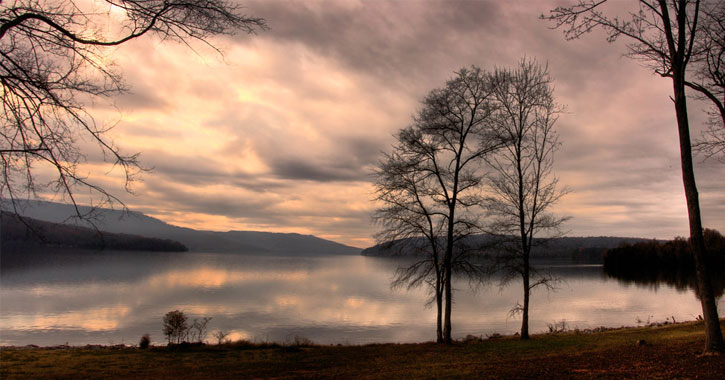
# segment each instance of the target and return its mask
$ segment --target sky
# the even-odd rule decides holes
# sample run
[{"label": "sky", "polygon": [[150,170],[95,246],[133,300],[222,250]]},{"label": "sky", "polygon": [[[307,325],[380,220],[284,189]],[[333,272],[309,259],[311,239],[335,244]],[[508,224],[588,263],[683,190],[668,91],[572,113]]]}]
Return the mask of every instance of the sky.
[{"label": "sky", "polygon": [[[655,75],[635,61],[622,56],[627,51],[624,42],[607,43],[603,33],[596,31],[574,41],[566,41],[561,31],[537,17],[568,1],[242,1],[247,14],[266,19],[270,29],[254,35],[223,36],[209,39],[224,55],[200,43],[182,44],[145,37],[106,51],[131,90],[112,99],[96,99],[86,106],[100,124],[115,127],[107,133],[125,153],[141,152],[141,164],[149,169],[133,187],[133,194],[125,193],[119,170],[110,171],[99,155],[89,154],[84,168],[92,179],[123,199],[128,207],[175,225],[210,230],[251,230],[311,234],[360,248],[374,244],[372,171],[383,152],[391,149],[394,133],[408,125],[426,93],[441,86],[460,69],[474,65],[486,70],[513,66],[525,56],[547,64],[554,82],[556,102],[566,107],[556,126],[562,145],[556,157],[555,173],[570,191],[551,211],[572,217],[564,227],[570,236],[633,236],[662,239],[689,235],[670,82]],[[697,158],[696,172],[705,226],[725,232],[725,163]],[[704,121],[702,104],[689,103],[694,136]]]}]

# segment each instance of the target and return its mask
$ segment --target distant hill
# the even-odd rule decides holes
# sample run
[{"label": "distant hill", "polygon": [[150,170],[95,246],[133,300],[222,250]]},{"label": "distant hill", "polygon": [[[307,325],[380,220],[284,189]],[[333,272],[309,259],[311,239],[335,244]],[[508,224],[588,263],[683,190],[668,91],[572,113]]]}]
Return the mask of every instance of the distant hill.
[{"label": "distant hill", "polygon": [[[225,252],[267,254],[306,255],[359,255],[362,249],[348,246],[313,236],[293,233],[277,233],[250,231],[232,231],[224,232],[197,230],[174,226],[152,217],[133,211],[128,212],[106,209],[95,209],[93,221],[99,230],[115,233],[135,235],[153,238],[168,239],[180,242],[192,251],[209,252]],[[85,227],[89,226],[87,222],[74,219],[75,211],[71,205],[44,201],[18,201],[18,214],[49,222],[81,225]],[[80,206],[81,213],[91,212],[90,207]]]},{"label": "distant hill", "polygon": [[[604,252],[608,249],[615,248],[624,243],[633,243],[652,240],[650,239],[623,237],[565,237],[552,239],[544,246],[535,247],[532,251],[532,258],[562,258],[600,261]],[[423,239],[408,239],[410,240],[380,244],[364,249],[361,255],[372,256],[414,256],[418,254],[413,247],[423,244]],[[468,238],[471,244],[482,244],[491,241],[491,237],[484,235],[475,235]],[[488,254],[495,255],[495,249]]]},{"label": "distant hill", "polygon": [[184,245],[176,241],[166,239],[150,238],[136,235],[108,233],[85,227],[48,222],[26,217],[21,218],[16,214],[2,211],[0,215],[0,246],[3,251],[23,250],[28,248],[45,247],[82,249],[100,249],[138,251],[150,251],[179,252],[189,250]]}]

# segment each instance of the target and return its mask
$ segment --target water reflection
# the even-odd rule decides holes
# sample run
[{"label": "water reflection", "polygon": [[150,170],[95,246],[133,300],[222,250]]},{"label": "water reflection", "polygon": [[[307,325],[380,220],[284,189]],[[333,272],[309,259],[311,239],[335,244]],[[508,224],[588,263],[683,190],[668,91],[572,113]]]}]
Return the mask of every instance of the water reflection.
[{"label": "water reflection", "polygon": [[[693,291],[697,295],[697,278],[693,268],[683,268],[679,267],[675,269],[656,271],[650,270],[637,272],[630,269],[622,270],[622,268],[610,267],[604,266],[604,272],[609,277],[627,285],[634,284],[641,287],[647,287],[656,291],[663,285],[675,288],[682,291]],[[716,298],[721,298],[725,292],[725,276],[713,269],[710,273],[710,278],[714,294]]]},{"label": "water reflection", "polygon": [[[434,340],[435,311],[424,307],[427,296],[425,289],[391,290],[389,286],[394,270],[400,263],[395,260],[370,257],[271,257],[248,255],[187,253],[162,254],[120,253],[81,254],[77,252],[65,252],[52,255],[29,255],[22,260],[3,257],[0,276],[0,345],[40,344],[135,343],[142,334],[150,333],[154,342],[162,343],[161,318],[167,311],[179,309],[194,317],[211,316],[210,329],[232,331],[232,338],[283,341],[290,340],[297,334],[321,343],[409,342]],[[572,266],[559,263],[542,263],[546,268],[562,279],[556,292],[536,291],[532,297],[531,331],[543,331],[547,324],[564,319],[572,327],[635,325],[637,318],[661,320],[674,315],[678,320],[693,319],[698,313],[699,304],[691,292],[664,286],[656,290],[623,284],[603,277],[600,266]],[[519,319],[507,319],[508,312],[521,296],[520,284],[512,283],[502,287],[494,280],[474,293],[465,282],[457,284],[453,314],[454,336],[461,337],[469,334],[514,333],[519,327]]]}]

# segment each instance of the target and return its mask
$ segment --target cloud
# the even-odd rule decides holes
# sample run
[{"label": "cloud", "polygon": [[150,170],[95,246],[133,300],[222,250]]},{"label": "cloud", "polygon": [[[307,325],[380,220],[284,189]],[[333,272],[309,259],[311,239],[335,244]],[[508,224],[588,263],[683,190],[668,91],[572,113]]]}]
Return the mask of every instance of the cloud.
[{"label": "cloud", "polygon": [[260,1],[246,3],[251,12],[262,15],[268,19],[271,31],[260,38],[305,45],[319,55],[334,58],[349,69],[396,82],[405,83],[405,78],[412,76],[417,78],[429,76],[429,66],[454,59],[461,49],[466,49],[465,39],[481,38],[481,32],[494,33],[501,28],[497,21],[502,11],[497,2],[430,2],[423,4],[414,1],[332,2],[290,2]]},{"label": "cloud", "polygon": [[[109,134],[126,152],[141,152],[143,165],[154,168],[136,188],[137,196],[124,196],[129,205],[175,224],[204,229],[254,229],[308,233],[359,246],[370,245],[375,228],[369,221],[374,208],[370,173],[384,150],[389,152],[395,132],[409,124],[425,93],[442,85],[458,69],[475,64],[487,70],[515,64],[524,56],[546,62],[554,80],[556,100],[567,108],[556,125],[563,143],[554,166],[557,174],[572,191],[556,208],[557,213],[575,216],[567,226],[573,235],[635,235],[664,238],[687,234],[687,220],[679,166],[679,153],[670,82],[656,76],[636,62],[622,57],[627,47],[622,43],[607,43],[601,30],[567,42],[561,32],[537,17],[554,6],[554,2],[434,1],[243,1],[246,13],[266,18],[272,30],[253,35],[240,35],[212,40],[225,51],[223,58],[202,45],[192,45],[198,54],[183,45],[143,38],[117,48],[115,59],[132,91],[112,100],[116,108],[96,103],[91,108],[99,123],[118,124]],[[725,231],[725,202],[722,188],[723,164],[696,163],[705,224]],[[121,180],[107,174],[100,156],[88,156],[95,179],[122,193]],[[702,120],[699,103],[691,107],[694,135]]]}]

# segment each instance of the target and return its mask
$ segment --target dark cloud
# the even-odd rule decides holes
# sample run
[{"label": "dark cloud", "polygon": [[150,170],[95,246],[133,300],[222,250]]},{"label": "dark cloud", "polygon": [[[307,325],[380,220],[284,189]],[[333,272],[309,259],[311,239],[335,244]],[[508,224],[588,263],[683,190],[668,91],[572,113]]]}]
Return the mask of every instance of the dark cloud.
[{"label": "dark cloud", "polygon": [[[350,69],[393,81],[390,83],[407,82],[408,78],[425,78],[430,76],[431,68],[449,70],[459,65],[467,66],[470,62],[458,62],[462,50],[470,49],[469,55],[486,55],[475,42],[486,34],[497,35],[505,33],[505,29],[500,23],[504,11],[498,2],[469,1],[459,2],[371,1],[357,3],[333,2],[254,1],[245,3],[250,12],[268,19],[271,30],[260,37],[304,45],[322,56],[334,58]],[[449,73],[443,72],[434,76],[439,78]]]},{"label": "dark cloud", "polygon": [[123,133],[127,135],[132,135],[136,137],[166,139],[176,139],[182,137],[181,131],[177,130],[162,129],[157,126],[145,125],[124,121],[123,126]]},{"label": "dark cloud", "polygon": [[137,85],[129,91],[115,97],[115,105],[122,110],[143,110],[147,109],[160,110],[166,109],[169,106],[168,101],[156,95],[156,90],[142,85]]},{"label": "dark cloud", "polygon": [[147,181],[152,181],[159,176],[165,180],[187,185],[199,186],[222,185],[227,185],[258,192],[263,192],[285,188],[291,184],[273,180],[262,176],[236,170],[226,165],[227,157],[223,156],[212,158],[204,156],[196,156],[181,154],[173,154],[160,151],[145,151],[143,155],[143,162],[152,170]]},{"label": "dark cloud", "polygon": [[338,181],[348,181],[355,182],[372,180],[373,167],[379,158],[381,143],[373,139],[343,137],[328,151],[321,154],[316,154],[312,157],[290,157],[279,151],[276,155],[268,155],[268,164],[271,168],[273,175],[279,178],[294,180],[306,180],[323,182]]},{"label": "dark cloud", "polygon": [[275,204],[260,197],[254,199],[236,196],[232,194],[223,194],[200,191],[192,191],[197,189],[177,185],[173,182],[161,181],[154,181],[147,186],[149,192],[157,193],[163,195],[163,199],[178,212],[189,212],[228,216],[235,215],[248,215],[251,217],[267,213]]},{"label": "dark cloud", "polygon": [[321,182],[340,181],[359,181],[361,176],[360,168],[349,165],[331,164],[333,165],[321,165],[316,163],[306,162],[304,160],[296,158],[279,159],[272,162],[272,170],[277,177],[292,180],[308,180]]},{"label": "dark cloud", "polygon": [[[277,109],[259,104],[235,102],[228,112],[215,116],[207,122],[208,126],[219,128],[231,133],[233,137],[225,142],[221,151],[225,159],[240,159],[245,153],[245,147],[250,147],[270,169],[269,175],[275,178],[293,180],[304,180],[324,182],[337,181],[370,181],[371,167],[376,163],[384,143],[380,136],[354,132],[356,125],[344,124],[336,128],[336,120],[329,124],[335,131],[315,137],[319,141],[314,142],[302,132],[296,131],[291,126],[296,115],[293,109],[285,116]],[[321,144],[325,149],[318,149]]]}]

